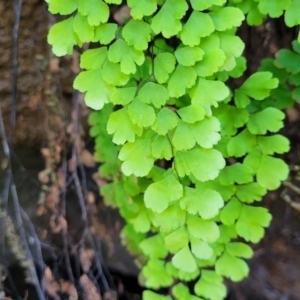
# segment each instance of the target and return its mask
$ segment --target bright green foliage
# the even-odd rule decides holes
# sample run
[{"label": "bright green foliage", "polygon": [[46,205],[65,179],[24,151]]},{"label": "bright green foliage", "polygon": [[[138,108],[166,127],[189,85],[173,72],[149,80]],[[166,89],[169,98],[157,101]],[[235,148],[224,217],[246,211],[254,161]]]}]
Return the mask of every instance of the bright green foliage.
[{"label": "bright green foliage", "polygon": [[170,296],[163,296],[159,294],[152,292],[154,291],[147,290],[143,292],[143,299],[146,300],[172,300]]},{"label": "bright green foliage", "polygon": [[180,20],[185,14],[185,13],[188,8],[188,6],[185,0],[166,0],[162,7],[159,11],[153,18],[151,23],[151,27],[154,33],[157,34],[161,33],[165,38],[169,38],[176,35],[181,30],[182,26]]},{"label": "bright green foliage", "polygon": [[[121,24],[114,22],[114,12],[126,3],[119,0],[49,0],[49,10],[54,14],[67,15],[66,19],[54,24],[49,32],[48,41],[56,55],[72,54],[73,47],[95,43],[81,54],[80,63],[82,70],[75,78],[74,87],[85,94],[85,103],[94,110],[89,117],[90,134],[95,140],[95,159],[101,163],[99,173],[108,182],[100,190],[106,204],[118,208],[126,223],[121,235],[123,242],[142,264],[139,282],[146,287],[157,291],[144,290],[143,300],[200,300],[223,300],[226,296],[226,288],[223,282],[223,276],[237,282],[246,277],[249,271],[246,261],[254,254],[246,242],[256,243],[260,241],[272,218],[266,209],[252,204],[261,200],[268,190],[277,189],[290,172],[284,161],[276,156],[289,151],[289,141],[277,133],[283,126],[284,114],[281,110],[300,100],[300,44],[295,40],[289,49],[280,49],[275,57],[264,60],[257,72],[240,78],[247,69],[247,61],[242,55],[246,46],[236,33],[245,18],[248,24],[260,25],[266,16],[278,17],[283,15],[287,26],[300,25],[299,0],[190,0],[126,0],[131,15]],[[159,293],[162,287],[169,289],[169,295]]]},{"label": "bright green foliage", "polygon": [[147,287],[155,289],[159,287],[167,287],[171,284],[173,280],[172,276],[168,273],[165,267],[165,262],[162,260],[157,259],[153,258],[148,261],[147,265],[144,266],[142,270],[142,275],[145,279],[145,283]]},{"label": "bright green foliage", "polygon": [[209,15],[212,19],[214,24],[217,31],[225,31],[234,27],[239,27],[244,19],[244,14],[238,9],[234,7],[225,7],[216,10],[210,13]]},{"label": "bright green foliage", "polygon": [[168,207],[169,202],[177,200],[182,196],[183,190],[182,186],[178,180],[171,174],[163,179],[152,184],[148,187],[145,193],[145,205],[149,208],[156,212],[160,213]]},{"label": "bright green foliage", "polygon": [[173,265],[180,270],[190,273],[191,273],[197,270],[197,265],[194,257],[190,250],[188,245],[187,245],[173,256],[172,261]]},{"label": "bright green foliage", "polygon": [[[216,273],[224,276],[229,278],[233,281],[239,281],[246,277],[247,276],[249,272],[249,268],[245,261],[237,257],[230,254],[226,251],[222,254],[222,255],[216,262],[215,269],[216,267]],[[233,264],[236,267],[232,268]]]},{"label": "bright green foliage", "polygon": [[88,23],[92,26],[97,26],[101,23],[105,23],[108,21],[109,15],[109,8],[107,4],[104,1],[100,0],[93,0],[87,1],[83,0],[79,0],[78,11],[80,13],[84,16],[88,17],[87,18]]},{"label": "bright green foliage", "polygon": [[63,2],[59,0],[51,0],[49,4],[49,11],[53,14],[59,13],[62,15],[66,15],[70,14],[76,10],[78,6],[78,0],[67,0]]},{"label": "bright green foliage", "polygon": [[298,0],[292,0],[290,5],[287,8],[284,16],[286,25],[289,27],[292,27],[300,24],[300,1]]},{"label": "bright green foliage", "polygon": [[148,42],[149,42],[151,38],[150,33],[151,33],[151,29],[149,24],[142,21],[136,20],[132,20],[124,26],[122,33],[125,40],[128,44],[128,45],[132,45],[136,50],[146,50],[148,46]]},{"label": "bright green foliage", "polygon": [[251,167],[256,174],[259,185],[263,187],[272,190],[276,190],[280,185],[281,181],[288,177],[289,170],[287,166],[283,160],[266,155],[263,154],[257,150],[254,150],[248,154],[244,160],[244,164]]},{"label": "bright green foliage", "polygon": [[175,68],[175,63],[176,61],[174,55],[173,55],[169,53],[158,53],[154,60],[154,75],[159,84],[167,82],[169,78],[169,74],[173,72]]},{"label": "bright green foliage", "polygon": [[113,87],[109,85],[103,80],[102,75],[101,69],[94,69],[82,72],[76,77],[74,83],[74,87],[78,89],[78,90],[82,92],[86,92],[85,100],[88,106],[94,109],[101,109],[104,105],[104,104],[109,102],[109,97],[112,91],[113,91]]},{"label": "bright green foliage", "polygon": [[125,107],[121,109],[112,113],[109,118],[107,125],[107,130],[109,134],[114,134],[113,139],[112,139],[114,143],[119,144],[117,145],[123,144],[127,141],[130,142],[134,142],[135,140],[136,135],[140,136],[142,133],[142,128],[138,126],[133,124],[129,117],[127,110],[127,106],[125,109]]},{"label": "bright green foliage", "polygon": [[131,15],[134,19],[138,19],[139,20],[143,18],[143,16],[149,16],[153,14],[156,10],[157,9],[157,5],[156,0],[138,0],[140,1],[134,0],[128,0],[127,3],[128,5],[131,9]]},{"label": "bright green foliage", "polygon": [[154,123],[151,128],[156,132],[161,135],[165,135],[169,132],[168,131],[173,129],[177,126],[178,120],[178,118],[176,114],[169,109],[164,107],[160,111],[157,115]]},{"label": "bright green foliage", "polygon": [[73,17],[71,17],[63,21],[57,23],[52,26],[49,32],[48,37],[48,43],[54,48],[52,48],[54,53],[59,56],[62,56],[67,54],[71,54],[73,49],[73,46],[77,44],[79,41],[76,34],[73,29]]},{"label": "bright green foliage", "polygon": [[221,300],[225,298],[226,294],[226,288],[224,284],[222,283],[223,279],[222,276],[221,276],[217,274],[213,271],[203,270],[201,273],[201,277],[195,285],[195,293],[199,296],[200,296],[213,300]]},{"label": "bright green foliage", "polygon": [[91,40],[94,42],[99,42],[104,45],[106,45],[110,43],[115,37],[117,29],[117,25],[115,24],[110,23],[106,23],[104,24],[100,24],[99,26],[95,27],[95,31],[94,38]]},{"label": "bright green foliage", "polygon": [[282,15],[284,10],[285,10],[290,7],[291,1],[292,0],[280,0],[269,2],[271,1],[265,0],[260,0],[259,3],[258,7],[260,12],[266,15],[267,14],[269,14],[271,17],[276,18]]},{"label": "bright green foliage", "polygon": [[199,45],[201,38],[204,37],[209,36],[215,29],[214,23],[209,15],[201,12],[195,11],[193,11],[193,12],[184,26],[180,34],[181,39],[183,43],[183,44],[187,45],[191,47]]},{"label": "bright green foliage", "polygon": [[264,227],[269,226],[271,220],[271,216],[265,208],[259,207],[254,207],[243,205],[241,211],[240,215],[236,224],[236,230],[239,236],[243,237],[246,241],[250,241],[256,243],[263,237],[264,233]]},{"label": "bright green foliage", "polygon": [[193,87],[196,81],[197,76],[195,71],[192,67],[188,67],[180,65],[178,65],[173,73],[170,78],[168,84],[169,96],[178,98],[186,93],[186,89],[189,88]]},{"label": "bright green foliage", "polygon": [[187,210],[191,214],[198,214],[204,219],[211,219],[217,215],[220,208],[223,207],[223,200],[219,193],[213,190],[203,190],[186,187],[185,189],[184,196],[180,201],[180,205],[182,209]]},{"label": "bright green foliage", "polygon": [[220,170],[225,166],[225,162],[220,152],[216,151],[218,150],[210,149],[197,148],[192,150],[181,152],[177,152],[175,155],[175,167],[177,170],[179,176],[182,177],[192,174],[197,180],[201,181],[205,181],[213,179],[217,177]]},{"label": "bright green foliage", "polygon": [[172,288],[172,294],[177,298],[175,299],[186,300],[202,300],[199,297],[193,296],[190,294],[188,287],[184,285],[181,283],[178,284]]},{"label": "bright green foliage", "polygon": [[161,213],[155,215],[153,219],[153,224],[154,226],[159,228],[160,231],[165,233],[169,233],[173,230],[177,229],[180,227],[184,225],[186,217],[186,212],[180,208],[179,203],[175,203],[171,205]]}]

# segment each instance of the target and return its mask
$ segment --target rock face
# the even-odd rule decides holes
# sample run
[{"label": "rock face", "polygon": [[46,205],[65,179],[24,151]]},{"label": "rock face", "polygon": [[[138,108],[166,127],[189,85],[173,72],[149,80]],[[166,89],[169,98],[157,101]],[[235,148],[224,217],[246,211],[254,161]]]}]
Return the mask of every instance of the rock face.
[{"label": "rock face", "polygon": [[[13,4],[19,1],[0,1],[0,42],[1,46],[0,67],[1,78],[0,83],[1,104],[7,130],[10,132],[9,128],[10,111],[15,109],[16,115],[16,128],[15,133],[16,142],[30,144],[38,139],[43,140],[45,116],[44,112],[46,103],[45,95],[47,79],[45,81],[47,61],[49,56],[49,48],[46,42],[46,37],[49,24],[46,3],[42,0],[24,0],[20,12],[19,25],[17,9]],[[13,62],[13,57],[16,53],[17,50],[18,59]],[[16,73],[15,78],[13,73]]]}]

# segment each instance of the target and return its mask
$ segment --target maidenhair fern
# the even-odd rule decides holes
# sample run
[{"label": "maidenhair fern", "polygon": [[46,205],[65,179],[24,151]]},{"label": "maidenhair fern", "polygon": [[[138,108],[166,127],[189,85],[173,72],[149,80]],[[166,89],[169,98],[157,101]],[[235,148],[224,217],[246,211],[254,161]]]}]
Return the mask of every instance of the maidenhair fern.
[{"label": "maidenhair fern", "polygon": [[[73,46],[93,41],[93,48],[85,51],[81,56],[80,65],[83,70],[75,79],[74,87],[85,94],[86,104],[95,110],[90,116],[91,132],[96,144],[95,158],[102,163],[99,172],[109,182],[100,190],[107,204],[118,207],[127,224],[122,232],[123,241],[132,253],[138,256],[141,264],[140,283],[149,289],[143,293],[143,300],[195,300],[204,298],[214,300],[224,299],[226,292],[223,277],[239,282],[248,275],[249,269],[246,262],[253,254],[248,242],[257,243],[262,239],[266,227],[270,225],[271,217],[267,209],[256,205],[268,191],[277,189],[287,177],[289,170],[285,162],[275,156],[289,151],[289,141],[277,132],[283,127],[284,113],[280,110],[300,98],[300,44],[295,40],[293,50],[281,49],[276,58],[263,61],[261,69],[244,80],[238,88],[232,89],[226,82],[241,77],[246,69],[246,60],[243,56],[244,44],[235,32],[245,19],[251,25],[260,25],[265,16],[276,17],[283,15],[287,27],[300,25],[300,0],[189,0],[127,0],[131,16],[122,24],[117,24],[110,15],[111,9],[123,5],[125,0],[49,0],[49,9],[52,14],[70,15],[50,28],[48,40],[57,56],[73,53]],[[159,288],[169,288],[169,295],[158,293]]]}]

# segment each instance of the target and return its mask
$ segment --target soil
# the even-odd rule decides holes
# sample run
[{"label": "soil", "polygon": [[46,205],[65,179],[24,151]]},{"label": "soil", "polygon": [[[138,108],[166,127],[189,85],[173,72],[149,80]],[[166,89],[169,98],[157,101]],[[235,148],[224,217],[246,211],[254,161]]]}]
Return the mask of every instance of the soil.
[{"label": "soil", "polygon": [[[100,182],[95,176],[98,166],[91,157],[93,142],[88,136],[87,116],[89,112],[83,103],[82,96],[73,91],[72,82],[78,70],[78,53],[62,58],[56,58],[51,54],[46,38],[48,29],[55,20],[48,13],[44,0],[23,0],[20,12],[20,21],[17,40],[12,37],[17,18],[15,1],[0,1],[0,42],[2,49],[0,60],[0,102],[7,137],[10,144],[10,161],[0,149],[0,187],[4,199],[0,209],[0,229],[8,235],[8,240],[0,239],[0,273],[4,281],[0,285],[0,299],[2,290],[9,299],[40,299],[38,292],[31,283],[45,275],[45,287],[51,299],[68,299],[73,292],[80,300],[86,288],[91,292],[91,299],[140,299],[142,289],[138,286],[137,277],[138,271],[133,259],[121,244],[119,235],[123,222],[116,210],[105,207],[99,195]],[[300,300],[300,254],[300,244],[299,193],[283,187],[279,190],[268,194],[261,204],[268,208],[273,216],[273,221],[261,243],[252,246],[256,254],[248,263],[251,270],[249,278],[240,283],[228,283],[230,300]],[[250,29],[244,25],[239,33],[247,45],[246,52],[250,74],[257,69],[261,58],[273,56],[279,48],[288,47],[297,32],[284,28],[282,20],[266,20],[263,26]],[[299,185],[297,178],[299,170],[299,107],[288,109],[286,125],[282,133],[291,140],[292,149],[285,159],[293,169],[290,180],[295,186]],[[9,180],[12,191],[16,186],[16,193],[7,198],[7,206],[4,202]],[[282,194],[294,201],[293,206],[282,199]],[[18,51],[18,59],[15,64],[12,57]],[[83,274],[88,273],[90,280]],[[32,260],[28,262],[29,253]]]}]

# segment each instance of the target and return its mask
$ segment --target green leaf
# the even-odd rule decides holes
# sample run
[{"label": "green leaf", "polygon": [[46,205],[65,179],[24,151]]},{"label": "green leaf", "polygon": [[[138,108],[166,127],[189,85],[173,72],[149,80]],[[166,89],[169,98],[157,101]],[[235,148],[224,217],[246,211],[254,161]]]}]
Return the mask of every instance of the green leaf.
[{"label": "green leaf", "polygon": [[68,15],[74,12],[77,8],[78,4],[78,0],[67,0],[63,1],[59,0],[51,0],[49,3],[49,10],[52,14],[56,14],[58,13],[62,15]]},{"label": "green leaf", "polygon": [[233,185],[234,183],[243,184],[248,183],[253,181],[253,171],[251,167],[244,165],[240,163],[235,163],[222,169],[219,175],[219,180],[222,185]]},{"label": "green leaf", "polygon": [[244,108],[248,106],[250,104],[251,100],[249,96],[246,93],[239,89],[236,89],[234,93],[234,101],[235,103],[238,108]]},{"label": "green leaf", "polygon": [[182,28],[180,20],[185,14],[188,8],[188,5],[185,0],[166,0],[165,2],[157,14],[153,17],[151,25],[153,31],[156,35],[160,33],[166,38],[170,38],[172,36],[176,35]]},{"label": "green leaf", "polygon": [[89,42],[93,39],[94,35],[94,28],[88,24],[90,23],[87,22],[87,18],[83,16],[79,13],[77,13],[74,18],[73,21],[73,26],[74,32],[75,32],[82,43]]},{"label": "green leaf", "polygon": [[137,97],[128,105],[128,114],[133,124],[135,124],[140,127],[146,127],[150,126],[154,123],[156,116],[153,107],[144,103]]},{"label": "green leaf", "polygon": [[209,15],[205,13],[194,11],[193,11],[188,20],[184,25],[181,32],[180,33],[180,37],[183,43],[184,44],[189,46],[192,47],[199,45],[200,43],[201,38],[204,37],[209,36],[215,29],[214,23],[213,22]]},{"label": "green leaf", "polygon": [[156,11],[157,7],[157,1],[155,0],[127,0],[127,4],[131,9],[130,14],[133,18],[137,20],[141,20],[144,16],[150,16]]},{"label": "green leaf", "polygon": [[213,250],[209,245],[209,244],[205,242],[192,237],[190,237],[191,247],[191,251],[198,259],[202,259],[205,260],[210,259],[213,255]]},{"label": "green leaf", "polygon": [[107,126],[107,130],[109,134],[114,134],[113,138],[113,142],[119,145],[123,144],[127,141],[130,142],[134,142],[135,140],[136,135],[141,136],[143,130],[140,126],[134,125],[128,115],[127,111],[127,107],[116,111],[111,114],[108,121]]},{"label": "green leaf", "polygon": [[190,91],[190,95],[192,100],[192,104],[197,104],[201,106],[205,109],[208,116],[211,116],[211,106],[215,106],[216,107],[218,106],[218,102],[224,100],[229,94],[229,90],[227,86],[222,82],[220,81],[208,80],[199,78],[194,88]]},{"label": "green leaf", "polygon": [[[136,216],[132,218],[127,217],[127,221],[133,225],[136,232],[146,233],[150,231],[151,227],[150,217],[145,209],[144,210],[140,208],[140,210]],[[125,216],[124,214],[123,218]],[[122,213],[122,210],[121,211]]]},{"label": "green leaf", "polygon": [[174,55],[170,53],[158,53],[154,59],[154,75],[157,82],[161,84],[167,82],[169,78],[169,74],[173,72],[175,68],[176,60]]},{"label": "green leaf", "polygon": [[104,45],[106,45],[110,43],[115,39],[117,30],[118,28],[117,24],[109,23],[104,23],[106,24],[101,24],[95,28],[95,32],[93,40],[93,42],[98,42]]},{"label": "green leaf", "polygon": [[249,270],[249,268],[245,261],[241,259],[231,255],[226,251],[225,251],[221,257],[216,261],[215,268],[217,274],[222,275],[229,278],[233,281],[235,282],[240,281],[244,278],[248,276]]},{"label": "green leaf", "polygon": [[147,82],[146,84],[142,86],[138,93],[138,96],[140,100],[148,104],[152,104],[157,108],[161,108],[161,106],[165,105],[167,101],[169,98],[169,94],[167,89],[163,86],[162,85],[151,82]]},{"label": "green leaf", "polygon": [[266,155],[262,154],[258,150],[254,150],[248,154],[244,160],[244,164],[249,166],[255,171],[257,175],[257,181],[259,185],[270,190],[274,190],[278,188],[283,180],[287,179],[289,172],[289,168],[283,160]]},{"label": "green leaf", "polygon": [[111,62],[116,63],[120,63],[121,67],[121,71],[125,74],[133,74],[136,72],[137,68],[136,69],[136,64],[140,66],[144,63],[145,59],[144,53],[135,49],[131,46],[128,45],[124,40],[120,39],[119,39],[111,45],[108,52],[108,58]]},{"label": "green leaf", "polygon": [[193,272],[186,272],[178,269],[171,263],[173,262],[168,262],[167,264],[166,262],[166,267],[169,273],[174,277],[184,281],[189,281],[193,280],[198,277],[200,272],[199,273],[199,268],[195,269],[197,270]]},{"label": "green leaf", "polygon": [[222,64],[221,70],[224,70],[229,71],[233,70],[236,65],[236,58],[241,56],[244,50],[245,46],[244,42],[242,41],[240,37],[234,35],[223,33],[219,33],[220,41],[220,46],[221,50],[225,53],[226,58],[223,65]]},{"label": "green leaf", "polygon": [[174,54],[179,64],[183,65],[184,66],[192,66],[198,61],[202,59],[204,53],[202,49],[197,47],[193,47],[185,46],[186,47],[181,47],[176,50]]},{"label": "green leaf", "polygon": [[178,110],[177,109],[177,113],[181,118],[184,122],[189,123],[195,123],[195,122],[203,120],[206,114],[204,108],[196,104],[192,104],[187,106],[186,106]]},{"label": "green leaf", "polygon": [[225,206],[222,210],[220,214],[220,218],[223,224],[228,225],[228,226],[233,225],[240,215],[242,207],[242,205],[234,196]]},{"label": "green leaf", "polygon": [[237,235],[236,230],[234,225],[228,226],[222,224],[222,225],[219,226],[220,234],[220,236],[218,240],[218,245],[220,245],[220,243],[224,243],[224,244],[229,242],[232,240],[237,238]]},{"label": "green leaf", "polygon": [[288,27],[292,27],[296,26],[300,24],[300,0],[294,0],[290,3],[292,4],[286,9],[284,17],[285,23]]},{"label": "green leaf", "polygon": [[166,136],[156,135],[153,140],[151,144],[151,149],[153,157],[157,159],[163,159],[170,160],[173,156],[172,147],[169,138]]},{"label": "green leaf", "polygon": [[[145,291],[143,291],[143,300],[171,300],[173,299],[169,296],[163,296],[159,294],[152,292],[154,291],[147,290]],[[140,1],[142,0],[138,0]]]},{"label": "green leaf", "polygon": [[203,77],[207,77],[212,75],[216,73],[223,64],[224,64],[226,57],[224,53],[221,49],[213,49],[213,50],[206,52],[202,60],[195,65],[195,69],[198,75],[199,76]]},{"label": "green leaf", "polygon": [[106,3],[111,4],[121,4],[122,2],[122,0],[104,0]]},{"label": "green leaf", "polygon": [[230,255],[239,257],[248,258],[248,259],[252,257],[253,255],[253,251],[250,246],[244,243],[238,242],[232,242],[225,245],[226,249],[226,250]]},{"label": "green leaf", "polygon": [[274,132],[276,132],[284,126],[282,125],[284,125],[282,120],[285,118],[285,114],[281,111],[273,107],[268,107],[263,110],[253,114],[250,114],[249,120],[247,126],[248,130],[253,134],[266,134],[267,131]]},{"label": "green leaf", "polygon": [[234,27],[239,27],[242,23],[242,22],[245,18],[243,12],[239,9],[235,7],[222,7],[224,8],[217,9],[212,12],[209,13],[209,15],[212,19],[214,24],[217,31],[225,31]]},{"label": "green leaf", "polygon": [[193,215],[198,214],[201,218],[206,219],[210,219],[214,217],[219,213],[219,209],[223,207],[224,203],[222,198],[220,194],[216,191],[209,189],[204,190],[185,187],[184,192],[183,198],[180,200],[180,204],[181,208]]},{"label": "green leaf", "polygon": [[269,14],[272,18],[276,18],[280,17],[283,13],[284,10],[288,9],[291,3],[291,0],[280,0],[272,2],[271,2],[267,0],[260,0],[258,6],[258,8],[261,13],[265,15]]},{"label": "green leaf", "polygon": [[195,293],[198,295],[203,297],[207,299],[216,300],[222,300],[225,298],[226,294],[226,288],[222,281],[223,281],[223,277],[219,275],[214,272],[215,271],[202,270],[201,273],[201,277],[197,282],[194,287]]},{"label": "green leaf", "polygon": [[259,242],[264,235],[264,227],[268,227],[272,218],[270,214],[266,208],[243,205],[241,213],[239,218],[236,224],[236,230],[239,236],[243,237],[247,241],[255,243]]},{"label": "green leaf", "polygon": [[167,256],[168,252],[165,246],[164,240],[160,234],[157,234],[144,240],[139,244],[140,249],[142,250],[144,254],[148,256],[150,258],[159,258],[163,259]]},{"label": "green leaf", "polygon": [[124,106],[129,104],[134,98],[136,94],[137,88],[135,87],[129,87],[125,88],[119,88],[115,89],[113,93],[111,95],[110,101],[115,105],[119,104]]},{"label": "green leaf", "polygon": [[173,136],[172,139],[172,143],[174,147],[177,151],[186,150],[193,148],[195,146],[196,142],[190,131],[189,124],[186,123],[180,120],[179,120]]},{"label": "green leaf", "polygon": [[128,75],[121,72],[120,64],[116,64],[111,62],[108,60],[107,60],[103,63],[102,68],[102,76],[106,83],[113,86],[121,86],[125,85],[128,81],[129,80],[129,76]]},{"label": "green leaf", "polygon": [[239,128],[245,125],[248,121],[249,117],[249,113],[244,109],[240,109],[234,106],[229,105],[221,103],[218,108],[213,109],[213,114],[217,117],[221,124],[221,131],[223,136],[231,136],[237,133],[238,129]]},{"label": "green leaf", "polygon": [[102,78],[102,74],[101,69],[91,69],[93,70],[84,71],[80,73],[76,77],[73,85],[75,89],[79,90],[81,92],[86,92],[85,101],[86,105],[96,110],[101,109],[104,105],[104,104],[109,102],[109,98],[113,90],[113,88],[106,83]]},{"label": "green leaf", "polygon": [[230,156],[241,157],[252,151],[252,150],[256,145],[257,143],[256,136],[251,134],[248,129],[244,129],[244,130],[235,136],[231,138],[228,144],[227,145],[227,149],[228,153]]},{"label": "green leaf", "polygon": [[253,98],[257,100],[262,100],[269,96],[271,90],[277,88],[278,86],[278,82],[279,82],[277,78],[272,78],[273,74],[270,72],[257,72],[253,74],[242,84],[242,86],[238,89],[240,90],[244,93]]},{"label": "green leaf", "polygon": [[168,206],[170,202],[177,200],[182,197],[183,192],[183,188],[179,181],[171,174],[161,180],[153,183],[147,188],[144,196],[145,206],[156,212],[160,213],[165,210]]},{"label": "green leaf", "polygon": [[243,185],[241,185],[237,186],[236,195],[239,199],[241,201],[247,203],[251,203],[254,201],[260,201],[263,195],[264,196],[266,194],[267,190],[259,185],[258,183],[254,182]]},{"label": "green leaf", "polygon": [[196,81],[197,75],[194,69],[195,68],[178,65],[172,75],[168,82],[168,88],[170,97],[174,97],[178,98],[182,96],[186,93],[186,89],[189,88],[193,87]]},{"label": "green leaf", "polygon": [[122,167],[122,172],[127,176],[133,174],[138,177],[142,177],[147,175],[150,171],[153,166],[154,160],[151,153],[151,144],[150,139],[139,139],[134,142],[125,144],[122,148],[119,154],[119,159],[123,161]]},{"label": "green leaf", "polygon": [[154,123],[151,128],[156,132],[161,135],[165,135],[169,132],[168,131],[173,129],[177,126],[178,120],[178,118],[176,114],[172,111],[166,107],[165,107],[161,109],[157,115]]},{"label": "green leaf", "polygon": [[177,268],[182,271],[191,273],[196,271],[197,269],[197,265],[193,255],[192,254],[190,250],[188,245],[187,245],[173,256],[172,260],[172,264]]},{"label": "green leaf", "polygon": [[190,174],[194,175],[196,179],[200,181],[204,181],[211,180],[217,177],[221,169],[225,166],[225,162],[223,157],[219,151],[212,149],[205,149],[198,148],[190,150],[181,152],[175,153],[175,167],[180,177],[183,177]]},{"label": "green leaf", "polygon": [[87,1],[83,0],[79,0],[78,11],[80,13],[84,16],[87,16],[88,23],[92,26],[97,26],[101,23],[105,23],[108,21],[109,15],[109,8],[107,4],[101,0],[91,0]]},{"label": "green leaf", "polygon": [[257,139],[257,143],[259,148],[263,154],[272,155],[275,153],[282,154],[288,152],[290,148],[290,144],[289,140],[285,137],[281,135],[276,134],[276,135],[264,137],[262,136],[258,136]]},{"label": "green leaf", "polygon": [[227,0],[191,0],[191,3],[194,10],[199,10],[199,11],[208,9],[214,5],[218,6],[222,6],[226,1]]},{"label": "green leaf", "polygon": [[246,70],[247,68],[246,62],[247,64],[247,62],[245,57],[241,56],[242,57],[237,57],[235,58],[236,66],[229,72],[229,76],[234,78],[238,78],[242,76]]},{"label": "green leaf", "polygon": [[179,206],[178,202],[176,202],[168,207],[168,208],[161,213],[159,214],[155,214],[153,219],[152,222],[155,227],[158,227],[161,232],[162,232],[168,233],[184,225],[186,217],[186,212],[182,210]]},{"label": "green leaf", "polygon": [[[168,273],[165,267],[165,262],[161,260],[152,258],[148,261],[146,266],[144,266],[142,270],[142,274],[145,280],[145,285],[147,288],[151,288],[156,289],[160,287],[169,287],[172,283],[173,279],[171,275],[169,274]],[[166,299],[164,298],[158,298],[152,297],[154,298],[147,298],[150,300],[156,300]],[[148,294],[147,296],[151,296],[151,297],[155,295],[153,292],[152,294]],[[145,297],[145,292],[143,294]],[[169,299],[171,298],[166,298]]]},{"label": "green leaf", "polygon": [[189,237],[186,229],[184,226],[177,229],[166,236],[164,240],[167,248],[170,252],[170,253],[174,254],[176,253],[183,248],[187,246],[189,242]]},{"label": "green leaf", "polygon": [[58,22],[51,27],[49,31],[48,38],[48,43],[52,46],[52,50],[55,55],[59,56],[63,56],[67,54],[72,54],[73,49],[74,45],[78,44],[77,37],[73,30],[73,17],[68,18],[68,19]]},{"label": "green leaf", "polygon": [[197,216],[189,215],[187,221],[187,225],[188,231],[190,235],[191,236],[195,238],[200,239],[206,242],[211,243],[215,242],[219,237],[220,236],[220,232],[217,224],[214,222],[210,220],[204,220]]},{"label": "green leaf", "polygon": [[213,180],[204,182],[198,182],[196,183],[196,187],[200,189],[212,189],[218,191],[221,195],[223,199],[224,200],[226,201],[230,199],[234,194],[236,190],[236,187],[234,186],[224,186],[220,184],[218,179]]},{"label": "green leaf", "polygon": [[189,289],[189,288],[182,283],[179,283],[173,287],[172,290],[172,294],[179,300],[201,300],[201,299],[197,297],[190,294]]},{"label": "green leaf", "polygon": [[189,124],[182,121],[179,121],[176,129],[173,136],[172,141],[174,148],[179,151],[183,150],[187,150],[193,148],[196,142],[204,148],[211,148],[219,141],[220,137],[219,133],[220,125],[219,121],[215,118],[211,117],[195,123],[193,124]]},{"label": "green leaf", "polygon": [[148,43],[151,39],[151,28],[149,24],[139,20],[132,20],[129,22],[123,27],[122,34],[125,40],[128,44],[128,45],[132,45],[136,50],[146,50],[148,47]]},{"label": "green leaf", "polygon": [[288,49],[281,49],[281,50],[277,52],[276,57],[274,64],[279,68],[283,68],[287,70],[289,72],[293,74],[296,74],[300,72],[300,67],[298,63],[300,58],[299,54],[295,53]]},{"label": "green leaf", "polygon": [[219,133],[220,129],[220,123],[217,118],[213,117],[209,117],[211,118],[205,118],[204,120],[197,122],[193,124],[188,124],[189,129],[191,132],[195,140],[201,147],[206,148],[211,148],[214,146],[213,145],[217,144],[221,137]]},{"label": "green leaf", "polygon": [[107,48],[105,47],[100,47],[102,48],[90,49],[87,50],[81,55],[80,60],[80,66],[81,68],[90,69],[97,69],[101,67],[103,63],[106,58],[107,54]]}]

